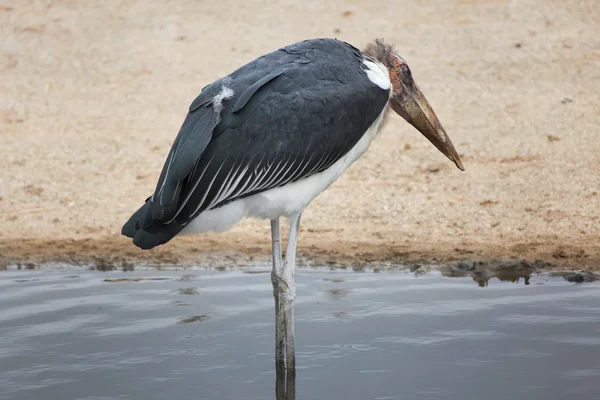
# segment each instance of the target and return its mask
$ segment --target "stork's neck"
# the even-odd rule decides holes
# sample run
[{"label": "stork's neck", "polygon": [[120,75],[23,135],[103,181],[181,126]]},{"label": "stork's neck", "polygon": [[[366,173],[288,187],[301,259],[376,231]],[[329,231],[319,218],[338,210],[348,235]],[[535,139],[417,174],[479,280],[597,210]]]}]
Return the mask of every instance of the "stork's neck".
[{"label": "stork's neck", "polygon": [[391,67],[390,62],[394,50],[393,46],[387,43],[382,39],[377,39],[367,45],[363,51],[364,54],[378,61],[382,64],[388,69]]}]

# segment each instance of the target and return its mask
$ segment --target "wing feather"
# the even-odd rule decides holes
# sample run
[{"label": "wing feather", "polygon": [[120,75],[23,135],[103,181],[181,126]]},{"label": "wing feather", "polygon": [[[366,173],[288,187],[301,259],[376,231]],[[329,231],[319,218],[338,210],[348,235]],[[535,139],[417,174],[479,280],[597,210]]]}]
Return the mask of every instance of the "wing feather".
[{"label": "wing feather", "polygon": [[[357,143],[381,112],[389,99],[389,91],[383,90],[367,78],[361,53],[338,40],[318,39],[299,43],[261,57],[220,80],[206,86],[190,106],[185,120],[167,157],[153,194],[122,228],[123,234],[132,237],[135,244],[142,248],[150,248],[168,241],[203,211],[220,207],[230,202],[309,177],[330,167],[348,152]],[[213,107],[213,100],[224,85],[236,94],[218,107]]]},{"label": "wing feather", "polygon": [[212,138],[212,131],[220,120],[219,113],[213,109],[210,103],[197,108],[187,117],[169,153],[150,205],[150,214],[146,220],[144,226],[151,224],[153,220],[168,221],[173,219],[177,211],[179,197],[186,181]]},{"label": "wing feather", "polygon": [[218,176],[218,174],[222,169],[224,165],[224,163],[220,165],[220,166],[216,172],[213,176],[205,190],[204,194],[201,199],[196,208],[193,214],[197,214],[202,208],[210,192],[211,188]]}]

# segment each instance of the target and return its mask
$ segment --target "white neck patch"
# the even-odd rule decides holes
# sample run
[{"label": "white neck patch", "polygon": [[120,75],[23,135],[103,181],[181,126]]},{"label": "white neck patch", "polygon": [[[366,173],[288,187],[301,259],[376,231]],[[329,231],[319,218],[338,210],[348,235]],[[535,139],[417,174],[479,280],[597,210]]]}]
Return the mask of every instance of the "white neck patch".
[{"label": "white neck patch", "polygon": [[366,74],[370,80],[381,88],[385,90],[391,89],[392,85],[389,77],[389,73],[386,67],[382,64],[376,61],[375,62],[365,59],[364,58],[363,62],[367,67]]}]

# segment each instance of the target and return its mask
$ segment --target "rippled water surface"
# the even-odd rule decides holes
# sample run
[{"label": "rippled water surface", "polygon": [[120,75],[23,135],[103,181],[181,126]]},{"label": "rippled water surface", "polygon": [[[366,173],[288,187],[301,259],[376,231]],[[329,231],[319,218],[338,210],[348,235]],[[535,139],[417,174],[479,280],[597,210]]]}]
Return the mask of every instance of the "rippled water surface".
[{"label": "rippled water surface", "polygon": [[[405,272],[372,272],[332,271],[303,268],[297,272],[296,331],[296,352],[297,356],[296,399],[600,399],[600,284],[573,284],[560,279],[534,275],[526,284],[490,280],[487,287],[481,287],[470,278],[445,278],[438,274],[416,276]],[[270,276],[266,269],[226,271],[170,271],[100,272],[71,269],[59,270],[0,272],[0,399],[275,399],[274,314]]]}]

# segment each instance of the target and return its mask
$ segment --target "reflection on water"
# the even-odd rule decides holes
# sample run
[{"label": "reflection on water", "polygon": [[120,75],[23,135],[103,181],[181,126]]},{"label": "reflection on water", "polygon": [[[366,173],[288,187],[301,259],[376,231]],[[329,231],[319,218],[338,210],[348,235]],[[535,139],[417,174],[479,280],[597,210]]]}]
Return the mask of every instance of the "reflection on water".
[{"label": "reflection on water", "polygon": [[535,270],[534,266],[526,263],[500,262],[480,263],[482,262],[466,263],[462,262],[454,266],[447,266],[441,270],[442,275],[448,277],[466,277],[470,276],[480,287],[488,287],[490,279],[495,278],[502,282],[518,283],[522,280],[525,285],[529,285],[530,278],[534,274]]},{"label": "reflection on water", "polygon": [[295,400],[296,396],[296,369],[286,369],[284,360],[275,361],[276,368],[275,396],[276,400]]},{"label": "reflection on water", "polygon": [[198,290],[194,288],[180,288],[178,291],[179,294],[186,295],[195,295],[199,294]]},{"label": "reflection on water", "polygon": [[169,279],[167,278],[155,278],[157,277],[149,278],[134,278],[128,277],[130,278],[107,279],[103,280],[106,282],[118,283],[123,282],[130,282],[149,281],[160,281]]},{"label": "reflection on water", "polygon": [[341,288],[335,288],[331,289],[327,289],[326,291],[328,295],[328,297],[332,300],[339,300],[345,297],[346,297],[349,292],[349,290]]},{"label": "reflection on water", "polygon": [[92,399],[138,398],[249,399],[311,399],[316,398],[365,399],[591,399],[600,389],[600,284],[573,277],[572,284],[562,277],[539,276],[523,267],[516,272],[502,266],[464,265],[418,276],[405,272],[304,269],[297,272],[296,331],[297,369],[294,374],[275,364],[272,289],[267,269],[212,271],[115,270],[106,272],[76,270],[10,271],[0,273],[0,399],[30,399],[53,398]]},{"label": "reflection on water", "polygon": [[211,318],[207,315],[203,314],[204,315],[198,315],[184,318],[179,321],[179,323],[188,324],[186,323],[201,322],[209,319]]},{"label": "reflection on water", "polygon": [[479,287],[487,287],[491,278],[495,278],[503,282],[519,283],[522,278],[525,285],[529,285],[530,275],[528,272],[523,274],[516,272],[498,271],[500,272],[486,273],[484,272],[473,275],[473,280],[478,283]]}]

